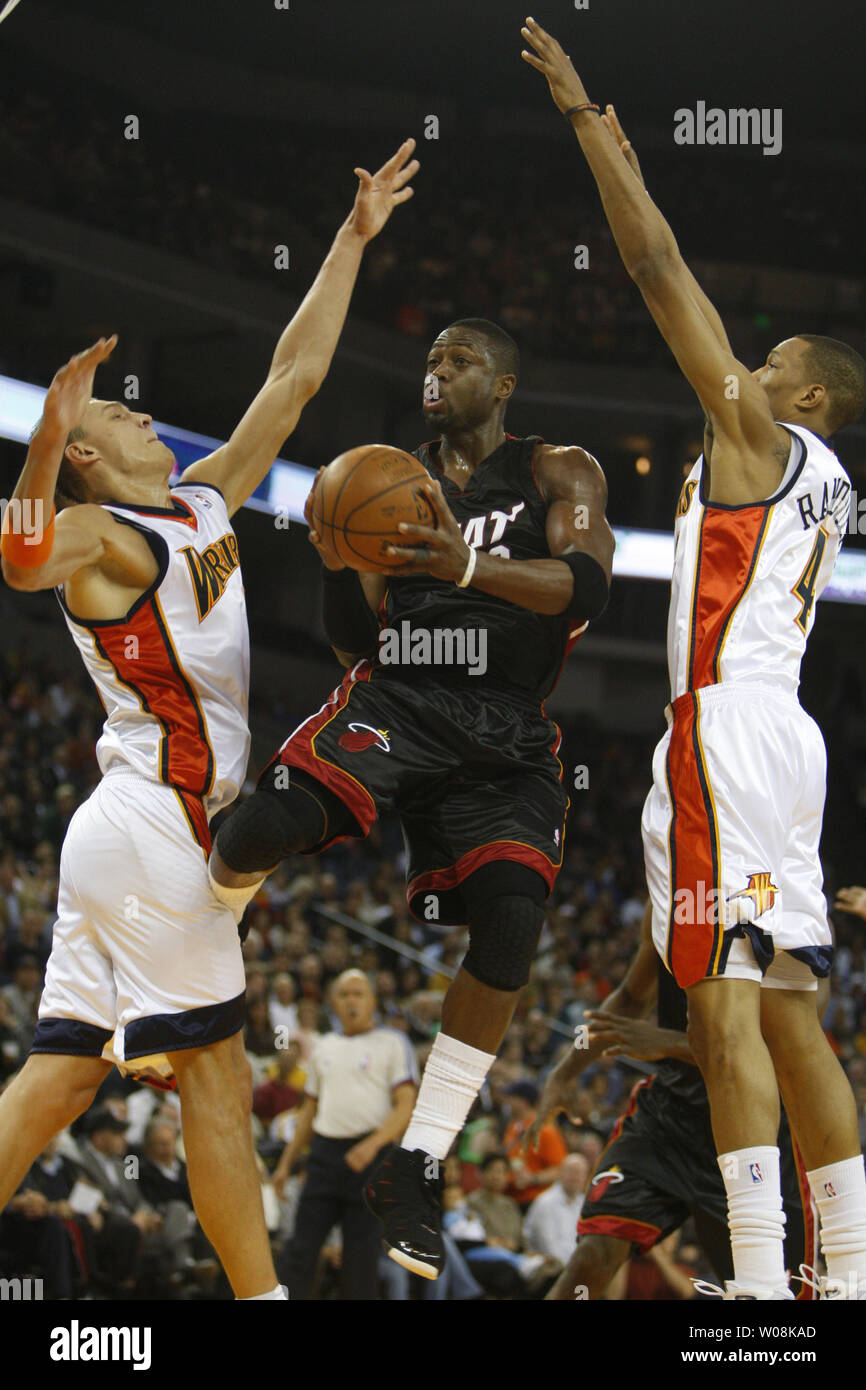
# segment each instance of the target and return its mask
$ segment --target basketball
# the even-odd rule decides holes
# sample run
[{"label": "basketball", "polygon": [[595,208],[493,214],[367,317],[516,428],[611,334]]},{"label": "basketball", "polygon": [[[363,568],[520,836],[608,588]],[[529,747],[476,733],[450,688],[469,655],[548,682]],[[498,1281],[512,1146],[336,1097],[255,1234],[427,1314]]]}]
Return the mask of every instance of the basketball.
[{"label": "basketball", "polygon": [[325,468],[315,489],[311,507],[313,522],[322,539],[349,568],[369,572],[386,572],[400,568],[406,560],[386,554],[389,544],[406,545],[406,540],[398,531],[399,523],[406,522],[435,527],[436,517],[421,488],[431,477],[418,460],[406,452],[387,445],[372,444],[357,447],[340,455]]}]

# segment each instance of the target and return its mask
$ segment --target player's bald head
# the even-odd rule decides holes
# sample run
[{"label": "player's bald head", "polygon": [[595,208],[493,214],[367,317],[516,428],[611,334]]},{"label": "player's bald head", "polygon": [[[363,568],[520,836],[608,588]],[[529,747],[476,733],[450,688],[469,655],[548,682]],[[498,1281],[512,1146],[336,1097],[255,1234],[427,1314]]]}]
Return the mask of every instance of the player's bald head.
[{"label": "player's bald head", "polygon": [[494,322],[483,318],[465,318],[452,323],[437,337],[437,343],[447,338],[453,340],[463,334],[478,342],[482,343],[497,375],[512,375],[517,378],[520,366],[520,354],[516,343],[508,333]]}]

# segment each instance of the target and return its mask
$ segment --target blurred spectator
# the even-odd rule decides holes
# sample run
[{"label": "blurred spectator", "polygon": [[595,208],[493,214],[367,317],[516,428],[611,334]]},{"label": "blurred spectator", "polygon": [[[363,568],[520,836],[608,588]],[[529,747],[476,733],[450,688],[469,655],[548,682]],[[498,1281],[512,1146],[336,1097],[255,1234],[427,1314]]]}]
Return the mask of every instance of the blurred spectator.
[{"label": "blurred spectator", "polygon": [[0,1271],[4,1275],[27,1273],[43,1279],[43,1295],[49,1299],[73,1299],[86,1274],[85,1251],[85,1229],[90,1226],[90,1218],[80,1218],[70,1205],[69,1198],[76,1182],[74,1164],[58,1154],[56,1136],[48,1144],[31,1167],[20,1188],[7,1205],[0,1219],[0,1248],[6,1253]]},{"label": "blurred spectator", "polygon": [[251,999],[247,1004],[244,1043],[246,1052],[256,1057],[272,1057],[276,1050],[276,1035],[270,1021],[269,1003],[266,996]]},{"label": "blurred spectator", "polygon": [[330,1229],[337,1224],[342,1228],[341,1286],[344,1299],[373,1300],[379,1298],[377,1271],[381,1246],[381,1225],[363,1201],[363,1188],[383,1150],[399,1140],[409,1120],[416,1094],[418,1073],[415,1058],[401,1033],[373,1026],[376,1003],[368,978],[352,969],[336,980],[331,997],[343,1033],[329,1033],[318,1039],[310,1059],[304,1099],[293,1137],[284,1151],[273,1177],[278,1193],[298,1156],[310,1145],[306,1183],[300,1197],[294,1233],[286,1246],[279,1270],[292,1299],[309,1299],[318,1258]]},{"label": "blurred spectator", "polygon": [[77,1165],[80,1178],[103,1195],[98,1210],[97,1274],[107,1283],[126,1290],[134,1287],[141,1267],[147,1238],[158,1231],[162,1223],[158,1214],[145,1204],[134,1175],[136,1170],[126,1165],[125,1122],[117,1118],[107,1106],[90,1111],[85,1118]]},{"label": "blurred spectator", "polygon": [[302,1099],[302,1093],[295,1082],[299,1079],[302,1086],[305,1074],[299,1069],[300,1045],[297,1039],[291,1039],[285,1048],[276,1052],[276,1075],[255,1088],[253,1098],[253,1112],[267,1127],[276,1116],[286,1111],[294,1111]]},{"label": "blurred spectator", "polygon": [[12,1020],[12,1025],[20,1039],[29,1047],[35,1027],[42,987],[43,969],[37,956],[30,953],[23,953],[18,958],[13,970],[13,981],[1,990]]},{"label": "blurred spectator", "polygon": [[275,1032],[282,1029],[288,1039],[298,1027],[298,1018],[296,1002],[296,988],[292,976],[287,972],[281,972],[273,978],[273,991],[269,1001],[269,1013],[270,1025]]},{"label": "blurred spectator", "polygon": [[[510,1297],[540,1296],[554,1280],[561,1266],[557,1259],[525,1250],[521,1208],[505,1191],[509,1178],[509,1165],[505,1154],[493,1152],[486,1155],[480,1164],[481,1187],[466,1199],[466,1212],[478,1217],[484,1230],[485,1245],[469,1246],[466,1241],[472,1239],[465,1228],[456,1227],[463,1237],[462,1246],[469,1267],[485,1286]],[[510,1271],[503,1288],[503,1273]],[[460,1240],[453,1227],[451,1236]],[[494,1284],[488,1283],[493,1274]]]},{"label": "blurred spectator", "polygon": [[567,1264],[575,1248],[577,1223],[583,1201],[583,1193],[589,1174],[589,1165],[582,1155],[573,1153],[566,1156],[561,1163],[557,1180],[533,1201],[524,1218],[524,1235],[527,1242],[534,1250],[556,1257],[562,1265]]},{"label": "blurred spectator", "polygon": [[523,1151],[524,1136],[535,1118],[539,1095],[538,1088],[533,1082],[520,1080],[511,1084],[505,1092],[509,1102],[512,1117],[503,1137],[503,1146],[512,1167],[507,1191],[521,1207],[526,1207],[557,1179],[560,1166],[568,1151],[558,1126],[548,1124],[541,1129],[537,1146]]}]

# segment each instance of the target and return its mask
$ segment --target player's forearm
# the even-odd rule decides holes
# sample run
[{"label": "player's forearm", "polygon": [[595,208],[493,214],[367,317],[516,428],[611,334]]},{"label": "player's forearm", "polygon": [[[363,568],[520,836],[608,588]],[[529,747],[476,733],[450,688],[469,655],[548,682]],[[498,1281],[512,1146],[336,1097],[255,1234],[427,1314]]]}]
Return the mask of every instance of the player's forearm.
[{"label": "player's forearm", "polygon": [[631,993],[626,984],[621,984],[608,995],[599,1007],[598,1011],[624,1017],[637,1018],[643,1018],[649,1010],[649,1004],[645,1001],[637,998]]},{"label": "player's forearm", "polygon": [[375,650],[379,627],[377,619],[367,601],[358,573],[350,569],[333,570],[323,567],[322,575],[323,589],[323,624],[327,638],[341,660],[344,656],[350,666],[363,655],[371,654]]},{"label": "player's forearm", "polygon": [[[586,1069],[599,1059],[603,1052],[605,1044],[589,1042],[583,1031],[578,1031],[574,1043],[569,1044],[545,1082],[545,1090],[549,1088],[559,1091],[566,1091]],[[544,1110],[543,1100],[538,1109]]]},{"label": "player's forearm", "polygon": [[276,1171],[282,1175],[288,1174],[300,1155],[305,1151],[311,1141],[313,1130],[313,1122],[317,1107],[305,1104],[299,1109],[294,1133],[291,1140],[286,1146],[278,1162]]},{"label": "player's forearm", "polygon": [[51,561],[51,553],[54,548],[54,495],[65,443],[63,432],[44,423],[33,436],[23,468],[3,518],[3,534],[0,544],[2,576],[11,588],[30,590],[47,587],[43,579],[46,564]]},{"label": "player's forearm", "polygon": [[627,271],[636,281],[645,272],[667,260],[679,259],[679,248],[669,225],[625,160],[595,112],[585,111],[573,117],[571,123],[598,187],[607,220]]},{"label": "player's forearm", "polygon": [[339,230],[314,282],[292,320],[279,339],[272,361],[269,375],[273,377],[293,368],[305,381],[310,394],[314,394],[325,379],[345,321],[361,262],[366,241],[352,229],[351,216]]},{"label": "player's forearm", "polygon": [[18,499],[29,502],[35,513],[42,507],[45,523],[50,519],[54,503],[54,495],[64,451],[65,437],[57,428],[47,423],[42,423],[31,439],[24,465],[10,500]]},{"label": "player's forearm", "polygon": [[658,1043],[658,1055],[667,1059],[679,1060],[693,1065],[697,1065],[685,1032],[660,1028],[656,1030]]},{"label": "player's forearm", "polygon": [[564,614],[572,599],[574,584],[572,572],[563,562],[553,559],[518,561],[478,551],[475,570],[471,582],[472,587],[531,611],[546,615]]}]

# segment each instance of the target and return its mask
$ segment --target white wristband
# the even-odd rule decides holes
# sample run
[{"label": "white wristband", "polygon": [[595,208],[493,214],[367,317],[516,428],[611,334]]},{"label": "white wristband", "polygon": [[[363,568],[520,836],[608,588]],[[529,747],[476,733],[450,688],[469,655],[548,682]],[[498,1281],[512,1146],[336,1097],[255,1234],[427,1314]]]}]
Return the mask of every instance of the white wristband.
[{"label": "white wristband", "polygon": [[477,552],[474,548],[470,547],[469,558],[466,568],[462,577],[458,582],[458,587],[465,588],[470,584],[477,564]]}]

